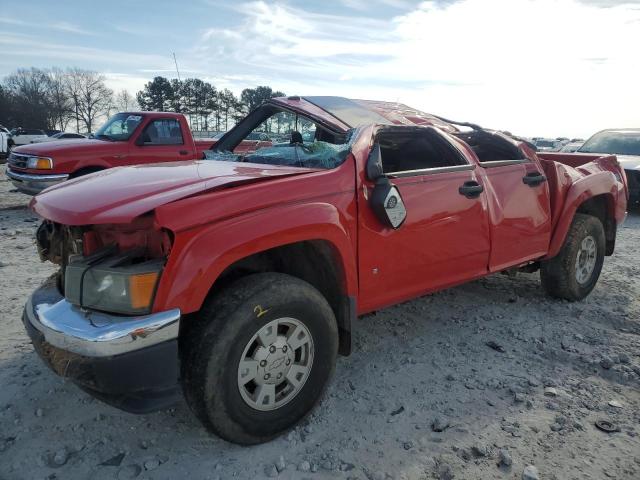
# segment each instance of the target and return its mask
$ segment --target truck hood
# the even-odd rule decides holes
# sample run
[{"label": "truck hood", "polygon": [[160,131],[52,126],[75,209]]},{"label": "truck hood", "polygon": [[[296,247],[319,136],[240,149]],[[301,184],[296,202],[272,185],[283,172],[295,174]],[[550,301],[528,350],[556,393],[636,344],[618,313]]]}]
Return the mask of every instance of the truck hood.
[{"label": "truck hood", "polygon": [[[126,142],[113,142],[94,139],[68,139],[66,140],[60,140],[48,141],[23,145],[14,149],[16,153],[28,154],[53,157],[62,153],[66,154],[69,153],[76,154],[80,152],[83,154],[94,154],[98,152],[114,150],[122,150],[123,146],[127,146]],[[77,148],[81,145],[82,149]]]},{"label": "truck hood", "polygon": [[116,223],[129,223],[136,217],[165,204],[207,191],[288,176],[310,173],[318,170],[294,167],[205,160],[199,160],[113,168],[71,180],[47,189],[32,199],[30,206],[40,217],[66,225],[82,225]]}]

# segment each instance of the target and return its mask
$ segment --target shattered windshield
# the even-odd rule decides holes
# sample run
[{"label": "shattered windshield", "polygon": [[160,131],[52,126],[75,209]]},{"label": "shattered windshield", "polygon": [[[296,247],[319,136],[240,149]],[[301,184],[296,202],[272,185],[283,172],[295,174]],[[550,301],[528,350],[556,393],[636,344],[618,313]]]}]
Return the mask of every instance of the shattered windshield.
[{"label": "shattered windshield", "polygon": [[244,162],[252,163],[310,168],[332,169],[343,163],[350,151],[351,145],[347,143],[338,145],[320,141],[315,141],[310,143],[284,144],[260,148],[254,152],[243,154],[228,152],[217,152],[209,150],[205,150],[205,158],[210,160]]},{"label": "shattered windshield", "polygon": [[205,158],[209,160],[243,162],[308,168],[331,169],[336,167],[344,162],[351,149],[351,140],[354,136],[352,130],[346,135],[335,135],[320,127],[310,120],[291,112],[282,111],[272,115],[251,131],[244,138],[235,148],[233,152],[225,151],[208,150],[204,152]]}]

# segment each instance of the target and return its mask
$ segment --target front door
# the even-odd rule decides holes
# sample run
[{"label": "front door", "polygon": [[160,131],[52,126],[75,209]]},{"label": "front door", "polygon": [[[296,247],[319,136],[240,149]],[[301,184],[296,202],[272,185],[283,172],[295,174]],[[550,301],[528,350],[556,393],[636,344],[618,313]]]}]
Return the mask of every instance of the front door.
[{"label": "front door", "polygon": [[149,122],[140,134],[140,140],[133,145],[131,152],[132,158],[136,164],[189,160],[193,158],[194,154],[185,144],[179,121],[175,119],[157,119]]},{"label": "front door", "polygon": [[360,311],[369,311],[409,298],[486,274],[490,248],[486,200],[481,179],[477,174],[475,165],[468,162],[447,139],[433,129],[411,129],[400,127],[389,127],[377,134],[376,141],[380,144],[384,172],[400,192],[407,214],[405,222],[396,230],[384,225],[369,206],[372,184],[366,184],[359,192],[359,233]]}]

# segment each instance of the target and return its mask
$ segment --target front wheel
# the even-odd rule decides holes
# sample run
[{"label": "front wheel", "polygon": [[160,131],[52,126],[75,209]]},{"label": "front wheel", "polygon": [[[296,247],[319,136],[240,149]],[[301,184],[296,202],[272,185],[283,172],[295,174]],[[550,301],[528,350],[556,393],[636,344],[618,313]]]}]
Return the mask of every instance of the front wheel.
[{"label": "front wheel", "polygon": [[558,255],[548,261],[542,263],[540,272],[542,284],[545,289],[551,296],[572,301],[580,300],[586,297],[594,288],[600,275],[604,260],[605,248],[605,237],[603,225],[598,218],[580,213],[576,214],[564,244]]},{"label": "front wheel", "polygon": [[252,275],[239,280],[212,298],[194,321],[198,322],[187,332],[181,348],[183,387],[188,404],[204,425],[212,432],[231,442],[242,444],[253,444],[267,441],[291,428],[311,410],[321,396],[334,368],[338,347],[338,330],[333,312],[324,297],[308,283],[285,274],[267,273]]}]

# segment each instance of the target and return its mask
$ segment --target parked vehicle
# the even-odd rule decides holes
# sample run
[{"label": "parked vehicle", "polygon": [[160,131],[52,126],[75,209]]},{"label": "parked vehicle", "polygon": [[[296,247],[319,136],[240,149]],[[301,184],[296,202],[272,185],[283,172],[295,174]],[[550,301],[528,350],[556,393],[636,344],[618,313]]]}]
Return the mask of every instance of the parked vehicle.
[{"label": "parked vehicle", "polygon": [[8,154],[9,150],[9,140],[11,136],[9,130],[4,127],[0,125],[0,159],[4,160]]},{"label": "parked vehicle", "polygon": [[[129,411],[144,412],[170,405],[182,390],[193,412],[210,431],[240,445],[264,442],[294,426],[318,401],[333,371],[337,355],[351,352],[351,331],[357,316],[409,299],[501,271],[540,271],[543,288],[552,296],[570,301],[582,300],[595,287],[606,255],[613,254],[617,229],[625,218],[627,187],[615,155],[536,153],[524,143],[468,123],[458,124],[398,104],[331,97],[274,98],[251,113],[205,153],[208,159],[112,169],[53,187],[32,199],[31,208],[44,219],[36,234],[40,257],[60,265],[60,272],[32,294],[25,308],[23,321],[39,355],[53,370],[102,400]],[[290,132],[290,142],[268,146],[251,153],[231,153],[253,132],[260,131],[276,116]],[[301,132],[314,130],[313,141],[305,141]]]},{"label": "parked vehicle", "polygon": [[38,129],[26,129],[19,127],[11,130],[11,148],[29,144],[38,139],[48,138],[44,130]]},{"label": "parked vehicle", "polygon": [[76,133],[64,132],[59,132],[45,138],[40,138],[35,140],[31,143],[42,143],[60,140],[79,139],[86,139],[87,136],[80,134]]},{"label": "parked vehicle", "polygon": [[560,150],[560,152],[567,153],[571,153],[575,152],[582,146],[584,142],[582,141],[578,141],[580,142],[570,142],[564,145]]},{"label": "parked vehicle", "polygon": [[601,131],[590,137],[578,151],[584,153],[615,154],[623,168],[627,178],[629,189],[629,199],[630,203],[636,204],[640,203],[640,128],[628,128],[626,129],[610,129]]},{"label": "parked vehicle", "polygon": [[563,145],[561,141],[556,139],[537,139],[534,143],[536,147],[537,151],[544,152],[556,152],[560,150]]},{"label": "parked vehicle", "polygon": [[[203,158],[203,152],[215,144],[214,139],[193,139],[185,117],[181,114],[162,112],[123,112],[113,116],[89,139],[71,139],[55,142],[34,143],[14,150],[10,156],[6,173],[18,190],[24,193],[34,195],[51,186],[67,180],[110,168],[121,166],[195,159]],[[238,151],[246,153],[272,143],[247,139],[237,146]]]},{"label": "parked vehicle", "polygon": [[6,174],[20,192],[30,194],[36,194],[48,187],[73,178],[118,166],[202,158],[204,150],[213,145],[213,140],[193,140],[185,116],[180,114],[160,112],[125,112],[114,115],[97,131],[92,139],[72,139],[48,143],[49,137],[44,137],[45,143],[35,143],[14,149],[9,158]]}]

